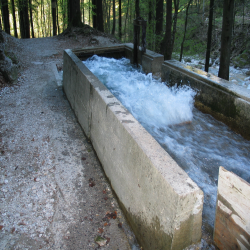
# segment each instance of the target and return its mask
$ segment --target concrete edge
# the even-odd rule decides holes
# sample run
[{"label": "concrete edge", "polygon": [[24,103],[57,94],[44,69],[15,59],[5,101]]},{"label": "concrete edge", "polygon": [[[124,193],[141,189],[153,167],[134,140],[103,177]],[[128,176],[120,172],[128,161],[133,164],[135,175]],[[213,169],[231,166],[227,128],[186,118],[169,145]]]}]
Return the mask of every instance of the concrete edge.
[{"label": "concrete edge", "polygon": [[114,189],[138,239],[145,249],[182,249],[200,240],[201,236],[202,211],[203,203],[203,193],[198,187],[188,176],[135,119],[92,73],[85,67],[72,51],[64,50],[64,67],[63,87],[69,101],[82,127],[91,140],[93,146]]}]

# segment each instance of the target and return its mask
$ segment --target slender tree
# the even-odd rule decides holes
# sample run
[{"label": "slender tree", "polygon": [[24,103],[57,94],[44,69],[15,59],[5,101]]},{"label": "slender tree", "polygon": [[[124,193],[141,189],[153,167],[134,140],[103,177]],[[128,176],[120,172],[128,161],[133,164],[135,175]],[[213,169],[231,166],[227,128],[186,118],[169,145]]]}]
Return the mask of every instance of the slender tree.
[{"label": "slender tree", "polygon": [[209,68],[209,63],[211,48],[212,34],[213,24],[212,26],[213,18],[213,12],[214,4],[214,0],[210,0],[210,4],[209,17],[209,23],[208,28],[207,43],[206,58],[205,67],[205,71],[208,72]]},{"label": "slender tree", "polygon": [[121,0],[119,0],[119,37],[121,41],[122,35],[122,22],[121,7]]},{"label": "slender tree", "polygon": [[174,0],[174,9],[173,24],[173,28],[171,40],[171,54],[172,54],[174,46],[175,38],[177,23],[177,18],[179,10],[179,6],[180,0]]},{"label": "slender tree", "polygon": [[96,2],[99,0],[92,0],[92,16],[93,24],[93,28],[97,29],[97,18],[96,11],[97,13],[96,8]]},{"label": "slender tree", "polygon": [[153,8],[152,4],[152,0],[148,0],[148,24],[150,25],[152,21],[153,13],[153,9],[152,6]]},{"label": "slender tree", "polygon": [[112,35],[116,34],[115,33],[116,18],[115,9],[115,0],[113,0],[113,22]]},{"label": "slender tree", "polygon": [[6,33],[10,34],[10,28],[9,15],[8,0],[1,0],[1,7],[2,15],[4,30]]},{"label": "slender tree", "polygon": [[32,8],[32,2],[33,1],[29,0],[29,6],[30,18],[30,22],[31,28],[32,38],[36,37],[34,35],[34,33],[33,21]]},{"label": "slender tree", "polygon": [[172,54],[172,41],[171,37],[172,23],[172,0],[167,0],[166,9],[166,29],[164,38],[162,42],[161,49],[161,53],[164,55],[164,59],[167,60],[171,60]]},{"label": "slender tree", "polygon": [[223,21],[222,26],[221,43],[220,64],[218,76],[224,79],[229,80],[229,76],[230,56],[231,43],[232,33],[233,20],[234,6],[234,0],[224,0],[223,9]]},{"label": "slender tree", "polygon": [[[128,0],[127,5],[126,15],[125,22],[124,33],[127,33],[127,24],[129,11],[130,1]],[[128,36],[125,36],[125,40],[126,38]]]},{"label": "slender tree", "polygon": [[13,19],[13,23],[14,35],[17,39],[18,36],[17,31],[16,18],[15,11],[15,7],[14,0],[11,0],[12,13]]},{"label": "slender tree", "polygon": [[[57,22],[58,34],[60,34],[60,29],[59,20],[59,16],[58,12],[59,12],[58,8],[58,4],[56,4],[56,16]],[[56,0],[56,1],[57,1],[58,0]]]},{"label": "slender tree", "polygon": [[30,38],[30,26],[29,22],[28,7],[28,0],[18,0],[18,4],[19,22],[21,38]]},{"label": "slender tree", "polygon": [[85,19],[84,14],[84,0],[81,0],[82,8],[82,21],[83,25],[85,21],[84,17]]},{"label": "slender tree", "polygon": [[57,31],[56,18],[56,10],[57,4],[56,0],[51,0],[52,11],[52,15],[53,31],[53,36],[56,36],[57,35]]},{"label": "slender tree", "polygon": [[135,0],[135,6],[136,18],[140,16],[140,9],[139,4],[139,0]]},{"label": "slender tree", "polygon": [[192,1],[193,0],[189,0],[186,10],[186,15],[185,22],[184,31],[183,40],[181,44],[181,49],[179,61],[180,61],[182,60],[183,50],[185,40],[186,34],[187,25],[188,19],[188,13],[189,7]]},{"label": "slender tree", "polygon": [[162,34],[163,28],[163,0],[156,0],[156,26],[155,31],[156,35],[158,35]]},{"label": "slender tree", "polygon": [[90,26],[91,14],[91,4],[90,0],[89,1],[89,24]]}]

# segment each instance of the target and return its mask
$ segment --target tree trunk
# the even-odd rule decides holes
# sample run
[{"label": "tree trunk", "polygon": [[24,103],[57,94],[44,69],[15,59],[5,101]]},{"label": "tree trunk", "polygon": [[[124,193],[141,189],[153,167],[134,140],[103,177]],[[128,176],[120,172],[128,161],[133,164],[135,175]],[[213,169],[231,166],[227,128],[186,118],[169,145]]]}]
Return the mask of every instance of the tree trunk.
[{"label": "tree trunk", "polygon": [[124,32],[125,34],[125,40],[128,36],[128,35],[129,31],[128,33],[126,29],[127,27],[128,15],[129,11],[129,7],[130,3],[129,5],[129,0],[128,0],[127,7],[126,15],[125,22]]},{"label": "tree trunk", "polygon": [[122,35],[122,23],[121,8],[121,0],[119,0],[119,37],[121,41]]},{"label": "tree trunk", "polygon": [[89,24],[90,26],[91,16],[91,8],[90,5],[91,7],[90,0],[89,1]]},{"label": "tree trunk", "polygon": [[34,33],[33,21],[32,8],[32,4],[31,0],[29,0],[29,4],[30,18],[31,30],[32,34],[32,38],[36,37],[34,35]]},{"label": "tree trunk", "polygon": [[210,4],[209,19],[208,31],[207,40],[207,47],[206,54],[205,71],[208,72],[209,70],[209,63],[211,48],[212,34],[213,24],[212,26],[213,20],[213,12],[214,4],[214,0],[210,0]]},{"label": "tree trunk", "polygon": [[172,0],[167,0],[166,9],[166,30],[164,38],[162,44],[161,48],[161,52],[164,56],[164,59],[167,60],[171,60],[172,52],[172,43],[171,38],[172,20]]},{"label": "tree trunk", "polygon": [[108,16],[107,9],[108,11],[107,4],[106,0],[103,0],[103,7],[102,5],[103,9],[103,20],[104,26],[104,30],[107,34],[107,22],[108,24],[107,19]]},{"label": "tree trunk", "polygon": [[85,20],[84,17],[85,19],[84,14],[84,0],[81,0],[82,6],[82,22],[84,25],[85,22]]},{"label": "tree trunk", "polygon": [[102,1],[103,0],[96,0],[96,23],[97,21],[96,25],[96,29],[102,32],[104,32],[103,17]]},{"label": "tree trunk", "polygon": [[4,30],[6,33],[10,34],[10,28],[9,15],[8,0],[1,0],[1,6],[2,18],[3,22]]},{"label": "tree trunk", "polygon": [[12,11],[13,21],[14,36],[17,38],[18,38],[17,29],[16,22],[15,7],[14,0],[11,0]]},{"label": "tree trunk", "polygon": [[58,8],[57,0],[56,1],[56,16],[57,22],[58,34],[60,34],[60,28],[59,21]]},{"label": "tree trunk", "polygon": [[150,26],[152,19],[153,13],[152,4],[152,0],[149,0],[148,3],[148,23]]},{"label": "tree trunk", "polygon": [[175,11],[173,19],[173,29],[172,33],[171,46],[171,54],[172,54],[174,46],[175,39],[176,29],[177,23],[177,19],[179,7],[179,0],[174,0],[174,5]]},{"label": "tree trunk", "polygon": [[109,0],[108,11],[108,32],[110,35],[110,23],[111,9],[111,0]]},{"label": "tree trunk", "polygon": [[163,29],[163,0],[156,0],[156,22],[155,33],[156,35],[160,35],[162,33]]},{"label": "tree trunk", "polygon": [[93,28],[95,28],[96,30],[97,26],[97,22],[96,7],[96,1],[99,1],[97,0],[92,0],[92,8],[93,16],[92,14],[93,24]]},{"label": "tree trunk", "polygon": [[179,61],[181,62],[183,53],[184,42],[185,42],[186,31],[188,19],[188,12],[190,4],[191,4],[192,0],[189,0],[186,10],[186,14],[185,23],[184,33],[183,40],[181,45],[181,49]]},{"label": "tree trunk", "polygon": [[116,21],[115,8],[115,0],[113,0],[113,22],[112,35],[116,34],[115,33],[115,27]]},{"label": "tree trunk", "polygon": [[18,0],[19,19],[20,27],[21,38],[30,38],[30,26],[29,22],[28,7],[28,0]]},{"label": "tree trunk", "polygon": [[80,0],[68,0],[68,27],[72,26],[75,27],[80,27],[82,26],[81,17],[80,4]]},{"label": "tree trunk", "polygon": [[232,35],[233,18],[234,6],[234,0],[224,0],[223,9],[223,21],[222,25],[221,44],[220,65],[218,77],[228,80],[229,80],[229,76],[230,56],[231,41]]},{"label": "tree trunk", "polygon": [[135,0],[135,6],[136,18],[140,16],[140,11],[139,4],[139,0]]},{"label": "tree trunk", "polygon": [[[45,12],[44,4],[42,6],[42,16],[41,20],[43,17],[43,26],[44,30],[43,37],[47,37],[47,29],[46,25]],[[42,2],[44,3],[44,1]]]},{"label": "tree trunk", "polygon": [[53,31],[53,36],[56,36],[57,35],[57,31],[56,18],[56,10],[57,4],[56,0],[51,0],[52,10],[52,15]]}]

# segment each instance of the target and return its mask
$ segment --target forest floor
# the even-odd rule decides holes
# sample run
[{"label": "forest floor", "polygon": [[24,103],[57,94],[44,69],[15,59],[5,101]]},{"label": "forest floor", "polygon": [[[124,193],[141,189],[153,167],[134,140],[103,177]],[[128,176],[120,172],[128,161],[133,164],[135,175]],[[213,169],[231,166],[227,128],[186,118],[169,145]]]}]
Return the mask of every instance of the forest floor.
[{"label": "forest floor", "polygon": [[[63,59],[63,50],[69,48],[80,48],[90,46],[104,46],[116,44],[117,40],[104,34],[80,34],[77,29],[73,31],[67,31],[62,35],[56,37],[19,40],[5,34],[7,49],[14,53],[19,61],[20,71],[18,81],[13,85],[7,86],[3,83],[0,93],[0,223],[0,249],[62,249],[66,250],[73,249],[140,249],[133,233],[128,225],[102,169],[90,142],[86,138],[61,88],[57,83],[53,70],[53,66],[62,67]],[[203,236],[202,243],[188,249],[215,249],[209,237]]]}]

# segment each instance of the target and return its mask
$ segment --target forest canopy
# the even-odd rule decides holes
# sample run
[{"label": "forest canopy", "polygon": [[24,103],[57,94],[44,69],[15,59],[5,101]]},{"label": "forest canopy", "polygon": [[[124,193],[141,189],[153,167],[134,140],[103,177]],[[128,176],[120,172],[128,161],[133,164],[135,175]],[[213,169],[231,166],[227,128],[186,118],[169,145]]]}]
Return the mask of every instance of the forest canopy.
[{"label": "forest canopy", "polygon": [[[229,54],[232,58],[244,54],[248,57],[249,48],[250,14],[250,1],[242,0],[156,0],[71,0],[1,0],[1,28],[7,33],[18,38],[31,38],[55,36],[63,32],[71,27],[81,27],[88,25],[102,32],[112,34],[121,40],[121,42],[133,42],[133,21],[138,14],[147,21],[147,48],[165,55],[165,59],[171,59],[172,57],[181,61],[183,56],[200,54],[208,58],[218,58],[221,48],[223,40],[222,35],[231,35],[229,43]],[[222,30],[225,15],[225,6],[231,9],[228,18],[224,23],[230,22],[229,34],[224,34]],[[226,48],[225,43],[222,48]],[[228,54],[228,49],[224,52]]]}]

